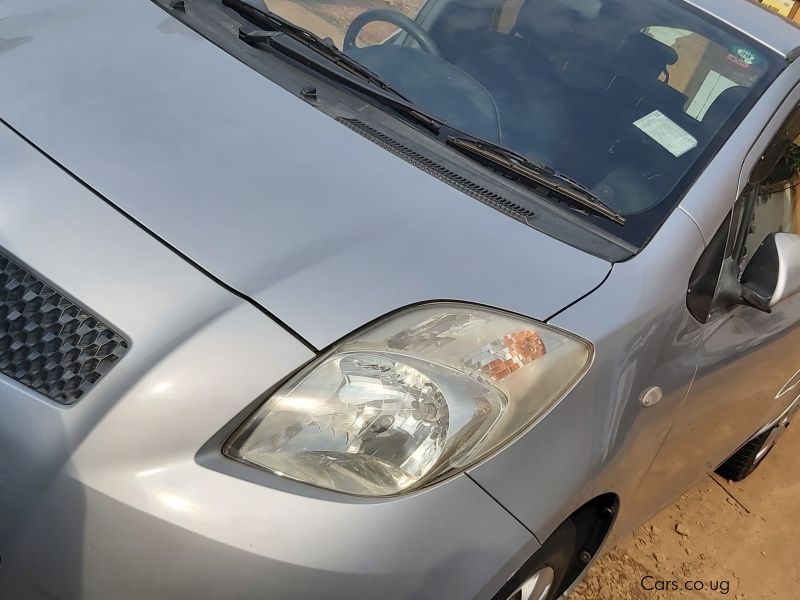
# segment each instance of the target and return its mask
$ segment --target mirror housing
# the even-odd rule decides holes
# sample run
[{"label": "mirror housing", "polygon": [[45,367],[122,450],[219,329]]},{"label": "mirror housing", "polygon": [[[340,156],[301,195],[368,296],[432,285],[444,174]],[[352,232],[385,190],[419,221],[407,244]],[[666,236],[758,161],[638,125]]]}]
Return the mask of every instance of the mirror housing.
[{"label": "mirror housing", "polygon": [[741,276],[741,295],[743,303],[769,313],[776,304],[800,291],[800,235],[785,233],[772,233],[766,237],[751,259]]}]

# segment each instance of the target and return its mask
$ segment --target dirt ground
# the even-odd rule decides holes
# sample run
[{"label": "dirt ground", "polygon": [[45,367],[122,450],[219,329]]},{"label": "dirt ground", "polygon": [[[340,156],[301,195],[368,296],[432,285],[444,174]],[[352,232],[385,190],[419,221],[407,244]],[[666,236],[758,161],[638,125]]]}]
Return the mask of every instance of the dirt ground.
[{"label": "dirt ground", "polygon": [[[728,482],[715,476],[709,476],[598,561],[569,600],[653,600],[731,598],[737,600],[800,599],[800,473],[800,427],[794,425],[753,475],[741,483]],[[668,591],[659,591],[665,584]]]}]

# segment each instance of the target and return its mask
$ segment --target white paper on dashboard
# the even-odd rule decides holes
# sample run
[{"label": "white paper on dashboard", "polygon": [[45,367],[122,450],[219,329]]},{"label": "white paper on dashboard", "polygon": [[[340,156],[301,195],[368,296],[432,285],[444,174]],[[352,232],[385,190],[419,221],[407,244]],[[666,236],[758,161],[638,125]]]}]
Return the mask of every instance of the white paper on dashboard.
[{"label": "white paper on dashboard", "polygon": [[639,129],[676,157],[680,157],[697,146],[697,140],[673,121],[656,109],[651,113],[632,123]]}]

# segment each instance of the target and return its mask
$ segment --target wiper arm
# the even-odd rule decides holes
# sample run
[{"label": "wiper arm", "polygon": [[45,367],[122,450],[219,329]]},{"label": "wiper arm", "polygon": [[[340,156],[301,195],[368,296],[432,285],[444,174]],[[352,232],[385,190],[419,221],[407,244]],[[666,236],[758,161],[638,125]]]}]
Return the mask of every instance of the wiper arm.
[{"label": "wiper arm", "polygon": [[[254,30],[248,31],[240,29],[239,36],[242,40],[251,45],[264,44],[321,72],[347,86],[356,89],[422,125],[431,132],[438,135],[442,127],[442,122],[422,110],[394,90],[388,91],[359,76],[354,77],[350,69],[344,69],[344,74],[339,70],[340,64],[327,58],[320,61],[311,58],[300,52],[285,40],[288,34],[281,32]],[[302,44],[302,48],[308,48],[307,44]],[[292,36],[288,38],[295,40]]]},{"label": "wiper arm", "polygon": [[222,0],[222,4],[232,9],[264,31],[246,32],[240,29],[240,38],[249,43],[258,43],[265,42],[267,32],[279,32],[284,33],[353,74],[358,76],[385,91],[389,91],[407,100],[403,95],[373,72],[359,63],[337,48],[330,38],[322,38],[310,31],[294,24],[267,9],[262,10],[240,0]]},{"label": "wiper arm", "polygon": [[[252,23],[265,29],[239,29],[239,38],[244,42],[253,46],[264,44],[281,53],[290,56],[352,88],[353,87],[419,123],[436,135],[441,131],[442,123],[437,119],[419,108],[410,100],[366,67],[337,48],[330,39],[323,39],[314,33],[296,25],[268,10],[262,10],[239,0],[222,0],[223,4],[235,11]],[[287,36],[323,59],[309,64],[312,58],[300,54],[286,42],[283,36]],[[347,74],[343,76],[339,70]]]},{"label": "wiper arm", "polygon": [[536,163],[513,151],[484,140],[470,136],[447,136],[446,142],[462,152],[485,160],[527,181],[543,186],[623,226],[626,221],[625,217],[607,205],[590,190],[579,183],[547,166]]},{"label": "wiper arm", "polygon": [[[294,24],[267,9],[257,8],[241,0],[222,0],[223,5],[227,6],[261,29],[251,30],[240,29],[239,38],[251,45],[266,44],[285,53],[293,53],[275,33],[283,33],[301,44],[330,63],[334,64],[359,80],[368,83],[372,89],[359,86],[361,90],[388,103],[395,109],[416,120],[435,133],[440,132],[441,122],[418,108],[404,95],[375,73],[336,47],[331,38],[322,38],[310,31]],[[337,78],[345,83],[352,85],[354,80]],[[324,68],[328,75],[337,75],[328,68]],[[319,69],[323,66],[318,63],[314,65]]]},{"label": "wiper arm", "polygon": [[[321,72],[347,86],[356,89],[422,125],[431,132],[438,135],[442,127],[442,122],[428,114],[394,90],[375,85],[370,79],[366,79],[361,76],[354,76],[351,70],[345,68],[343,73],[339,68],[342,64],[324,57],[322,61],[316,60],[300,52],[286,40],[288,34],[281,32],[253,30],[248,32],[240,28],[239,37],[249,45],[266,44],[271,48]],[[297,41],[305,48],[310,47],[289,35],[290,39]]]}]

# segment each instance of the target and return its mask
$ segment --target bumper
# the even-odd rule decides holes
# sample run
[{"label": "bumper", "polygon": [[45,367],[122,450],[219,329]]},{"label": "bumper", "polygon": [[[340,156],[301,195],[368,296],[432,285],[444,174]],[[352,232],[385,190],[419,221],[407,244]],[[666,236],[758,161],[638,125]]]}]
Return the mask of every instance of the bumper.
[{"label": "bumper", "polygon": [[[354,507],[282,494],[244,514],[235,506],[224,507],[222,502],[199,502],[192,507],[183,496],[169,495],[170,508],[153,506],[150,513],[68,480],[60,482],[35,514],[16,555],[10,557],[0,579],[1,597],[22,600],[28,598],[153,598],[284,598],[488,598],[503,584],[498,579],[518,551],[530,543],[517,524],[488,503],[472,483],[463,478],[444,492],[396,506]],[[202,511],[204,516],[190,524],[175,512]]]},{"label": "bumper", "polygon": [[255,308],[226,291],[112,209],[8,130],[0,127],[0,215],[0,245],[124,334],[132,342],[124,358],[80,401],[66,408],[0,375],[0,599],[42,598],[66,600],[221,598],[488,598],[537,547],[534,537],[465,475],[407,497],[377,501],[357,500],[299,485],[245,467],[220,456],[222,428],[240,418],[274,385],[313,356],[305,346]]},{"label": "bumper", "polygon": [[[226,432],[213,432],[245,408],[229,398],[256,398],[309,352],[251,307],[243,304],[231,308],[180,345],[113,402],[112,397],[135,362],[134,351],[91,394],[69,409],[60,408],[7,379],[0,380],[0,405],[5,416],[0,427],[4,495],[0,503],[0,599],[248,598],[490,598],[519,564],[537,549],[537,542],[524,528],[465,475],[407,497],[376,501],[350,498],[289,482],[222,458],[217,442]],[[220,350],[234,344],[252,360],[220,357]],[[276,360],[268,348],[285,347],[282,359]],[[102,415],[95,413],[99,406],[109,407]],[[197,374],[214,372],[206,380]]]}]

